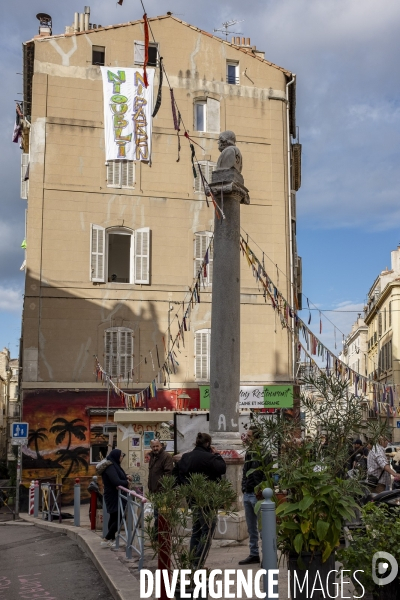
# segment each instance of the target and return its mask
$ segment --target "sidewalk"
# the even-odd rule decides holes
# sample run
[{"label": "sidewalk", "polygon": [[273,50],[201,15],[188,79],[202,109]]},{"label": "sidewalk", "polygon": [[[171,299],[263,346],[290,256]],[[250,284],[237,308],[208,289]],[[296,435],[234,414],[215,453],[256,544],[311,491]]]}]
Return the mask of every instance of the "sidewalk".
[{"label": "sidewalk", "polygon": [[[85,551],[91,559],[105,582],[114,600],[140,600],[138,563],[138,559],[126,560],[124,547],[118,551],[100,547],[102,532],[91,532],[88,514],[88,506],[84,505],[81,509],[81,528],[74,528],[73,519],[66,520],[61,524],[55,522],[51,523],[25,514],[20,515],[23,520],[33,524],[38,527],[61,531],[77,542],[81,549]],[[250,567],[254,572],[261,567],[257,564],[241,567],[237,563],[248,555],[248,547],[247,540],[241,544],[224,540],[214,540],[205,566],[211,569],[231,569],[236,571],[241,570],[246,574]],[[279,599],[289,598],[287,565],[283,562],[279,566]],[[148,546],[145,550],[144,568],[154,571],[157,567],[157,559],[152,557],[152,551]],[[348,598],[354,598],[347,585],[344,592],[349,594]],[[231,593],[235,590],[237,586],[232,586]],[[68,512],[72,512],[72,508],[68,507]],[[368,600],[366,595],[363,600]],[[337,563],[336,568],[341,567]]]}]

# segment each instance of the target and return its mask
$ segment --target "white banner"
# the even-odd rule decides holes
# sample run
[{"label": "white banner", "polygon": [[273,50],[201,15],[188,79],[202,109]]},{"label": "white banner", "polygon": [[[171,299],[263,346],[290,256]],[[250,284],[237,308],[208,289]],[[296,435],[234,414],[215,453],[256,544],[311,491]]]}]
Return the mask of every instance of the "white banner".
[{"label": "white banner", "polygon": [[115,160],[122,159],[136,161],[149,161],[151,154],[151,146],[154,69],[147,69],[148,88],[144,87],[143,69],[137,68],[101,67],[103,83],[105,143],[106,151],[106,160]]}]

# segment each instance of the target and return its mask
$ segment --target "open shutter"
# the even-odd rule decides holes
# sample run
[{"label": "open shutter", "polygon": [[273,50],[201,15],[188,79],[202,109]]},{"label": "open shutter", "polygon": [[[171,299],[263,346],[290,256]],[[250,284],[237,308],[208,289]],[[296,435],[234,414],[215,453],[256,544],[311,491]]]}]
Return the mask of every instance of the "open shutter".
[{"label": "open shutter", "polygon": [[197,176],[194,180],[194,190],[195,192],[204,193],[204,189],[202,179],[199,173],[199,167],[207,181],[208,182],[207,162],[200,162],[195,164],[195,171],[196,169]]},{"label": "open shutter", "polygon": [[90,279],[94,282],[104,282],[105,274],[105,229],[99,225],[92,224],[91,229],[91,258]]},{"label": "open shutter", "polygon": [[136,65],[142,65],[144,64],[145,52],[145,47],[144,42],[139,41],[135,41],[134,44],[134,61]]},{"label": "open shutter", "polygon": [[135,231],[135,283],[140,284],[150,284],[150,228],[142,228]]},{"label": "open shutter", "polygon": [[201,266],[208,247],[209,249],[209,264],[207,267],[207,278],[205,278],[205,283],[209,285],[212,283],[213,257],[213,245],[211,239],[212,234],[208,232],[201,232],[195,234],[194,248],[194,261],[195,265],[194,270],[194,276],[197,275]]},{"label": "open shutter", "polygon": [[206,111],[207,117],[207,132],[220,133],[220,102],[217,100],[211,98],[207,98],[207,107]]},{"label": "open shutter", "polygon": [[211,183],[212,177],[212,173],[216,167],[216,164],[217,163],[208,161],[207,163],[206,176],[208,183]]},{"label": "open shutter", "polygon": [[202,330],[195,333],[195,367],[196,371],[195,375],[197,380],[205,381],[209,381],[210,350],[210,330]]},{"label": "open shutter", "polygon": [[29,163],[29,154],[25,153],[21,153],[21,186],[20,193],[21,199],[25,199],[26,200],[28,199],[28,195],[29,179],[25,180],[25,176],[26,176]]},{"label": "open shutter", "polygon": [[121,161],[113,161],[111,160],[107,162],[107,187],[112,187],[121,188]]}]

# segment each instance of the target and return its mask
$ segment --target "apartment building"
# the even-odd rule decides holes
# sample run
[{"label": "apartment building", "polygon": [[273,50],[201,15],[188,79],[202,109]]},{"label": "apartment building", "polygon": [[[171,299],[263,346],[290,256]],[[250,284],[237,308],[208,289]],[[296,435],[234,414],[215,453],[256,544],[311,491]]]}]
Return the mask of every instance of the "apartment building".
[{"label": "apartment building", "polygon": [[[30,445],[24,451],[23,467],[25,480],[57,474],[73,478],[77,473],[90,474],[107,447],[102,426],[123,403],[95,378],[95,357],[122,389],[135,394],[148,386],[169,351],[182,318],[182,306],[213,236],[214,210],[204,194],[199,168],[208,179],[219,155],[217,143],[220,131],[234,130],[243,158],[243,173],[252,203],[241,208],[242,230],[251,236],[267,271],[287,299],[301,294],[301,261],[296,248],[296,191],[300,187],[301,147],[296,141],[295,101],[296,81],[291,72],[270,62],[245,38],[227,42],[169,15],[149,19],[152,34],[147,71],[150,84],[146,91],[154,108],[161,94],[161,105],[152,122],[145,152],[138,142],[134,157],[106,158],[103,66],[115,77],[124,69],[134,69],[143,77],[144,20],[105,27],[90,25],[89,19],[79,19],[61,35],[53,35],[50,24],[41,24],[39,35],[24,44],[24,117],[27,123],[21,169],[24,194],[27,200],[25,298],[23,316],[22,386],[25,417],[31,428]],[[282,329],[244,259],[241,275],[241,385],[250,387],[293,383],[293,342],[289,330]],[[189,397],[188,406],[199,408],[201,388],[209,384],[210,317],[212,284],[212,249],[210,245],[210,263],[201,288],[201,301],[193,306],[184,340],[175,348],[177,368],[158,382],[156,396],[148,400],[147,409],[176,409],[182,392]],[[126,151],[130,143],[120,131],[115,134]],[[193,165],[189,141],[183,134],[187,131],[197,155]],[[160,56],[166,71],[160,87]],[[176,103],[174,123],[169,85]],[[124,119],[116,114],[120,129]],[[29,164],[29,184],[25,176]]]},{"label": "apartment building", "polygon": [[[367,369],[370,380],[385,384],[400,385],[400,379],[399,353],[400,347],[400,322],[399,318],[400,304],[400,246],[395,250],[391,252],[391,269],[387,268],[380,273],[369,290],[367,303],[365,311],[365,323],[368,328],[368,337],[367,346],[368,352]],[[400,428],[397,427],[397,423],[400,419],[396,415],[388,420],[393,432],[393,441],[400,441]],[[396,392],[396,408],[398,408],[398,396]]]}]

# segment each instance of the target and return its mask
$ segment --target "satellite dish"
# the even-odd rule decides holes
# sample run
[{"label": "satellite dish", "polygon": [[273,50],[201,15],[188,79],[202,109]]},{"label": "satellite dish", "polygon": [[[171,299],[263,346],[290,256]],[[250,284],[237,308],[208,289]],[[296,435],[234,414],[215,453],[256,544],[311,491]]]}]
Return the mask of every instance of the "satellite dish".
[{"label": "satellite dish", "polygon": [[36,16],[37,19],[41,22],[51,22],[52,19],[51,16],[45,13],[38,13]]}]

